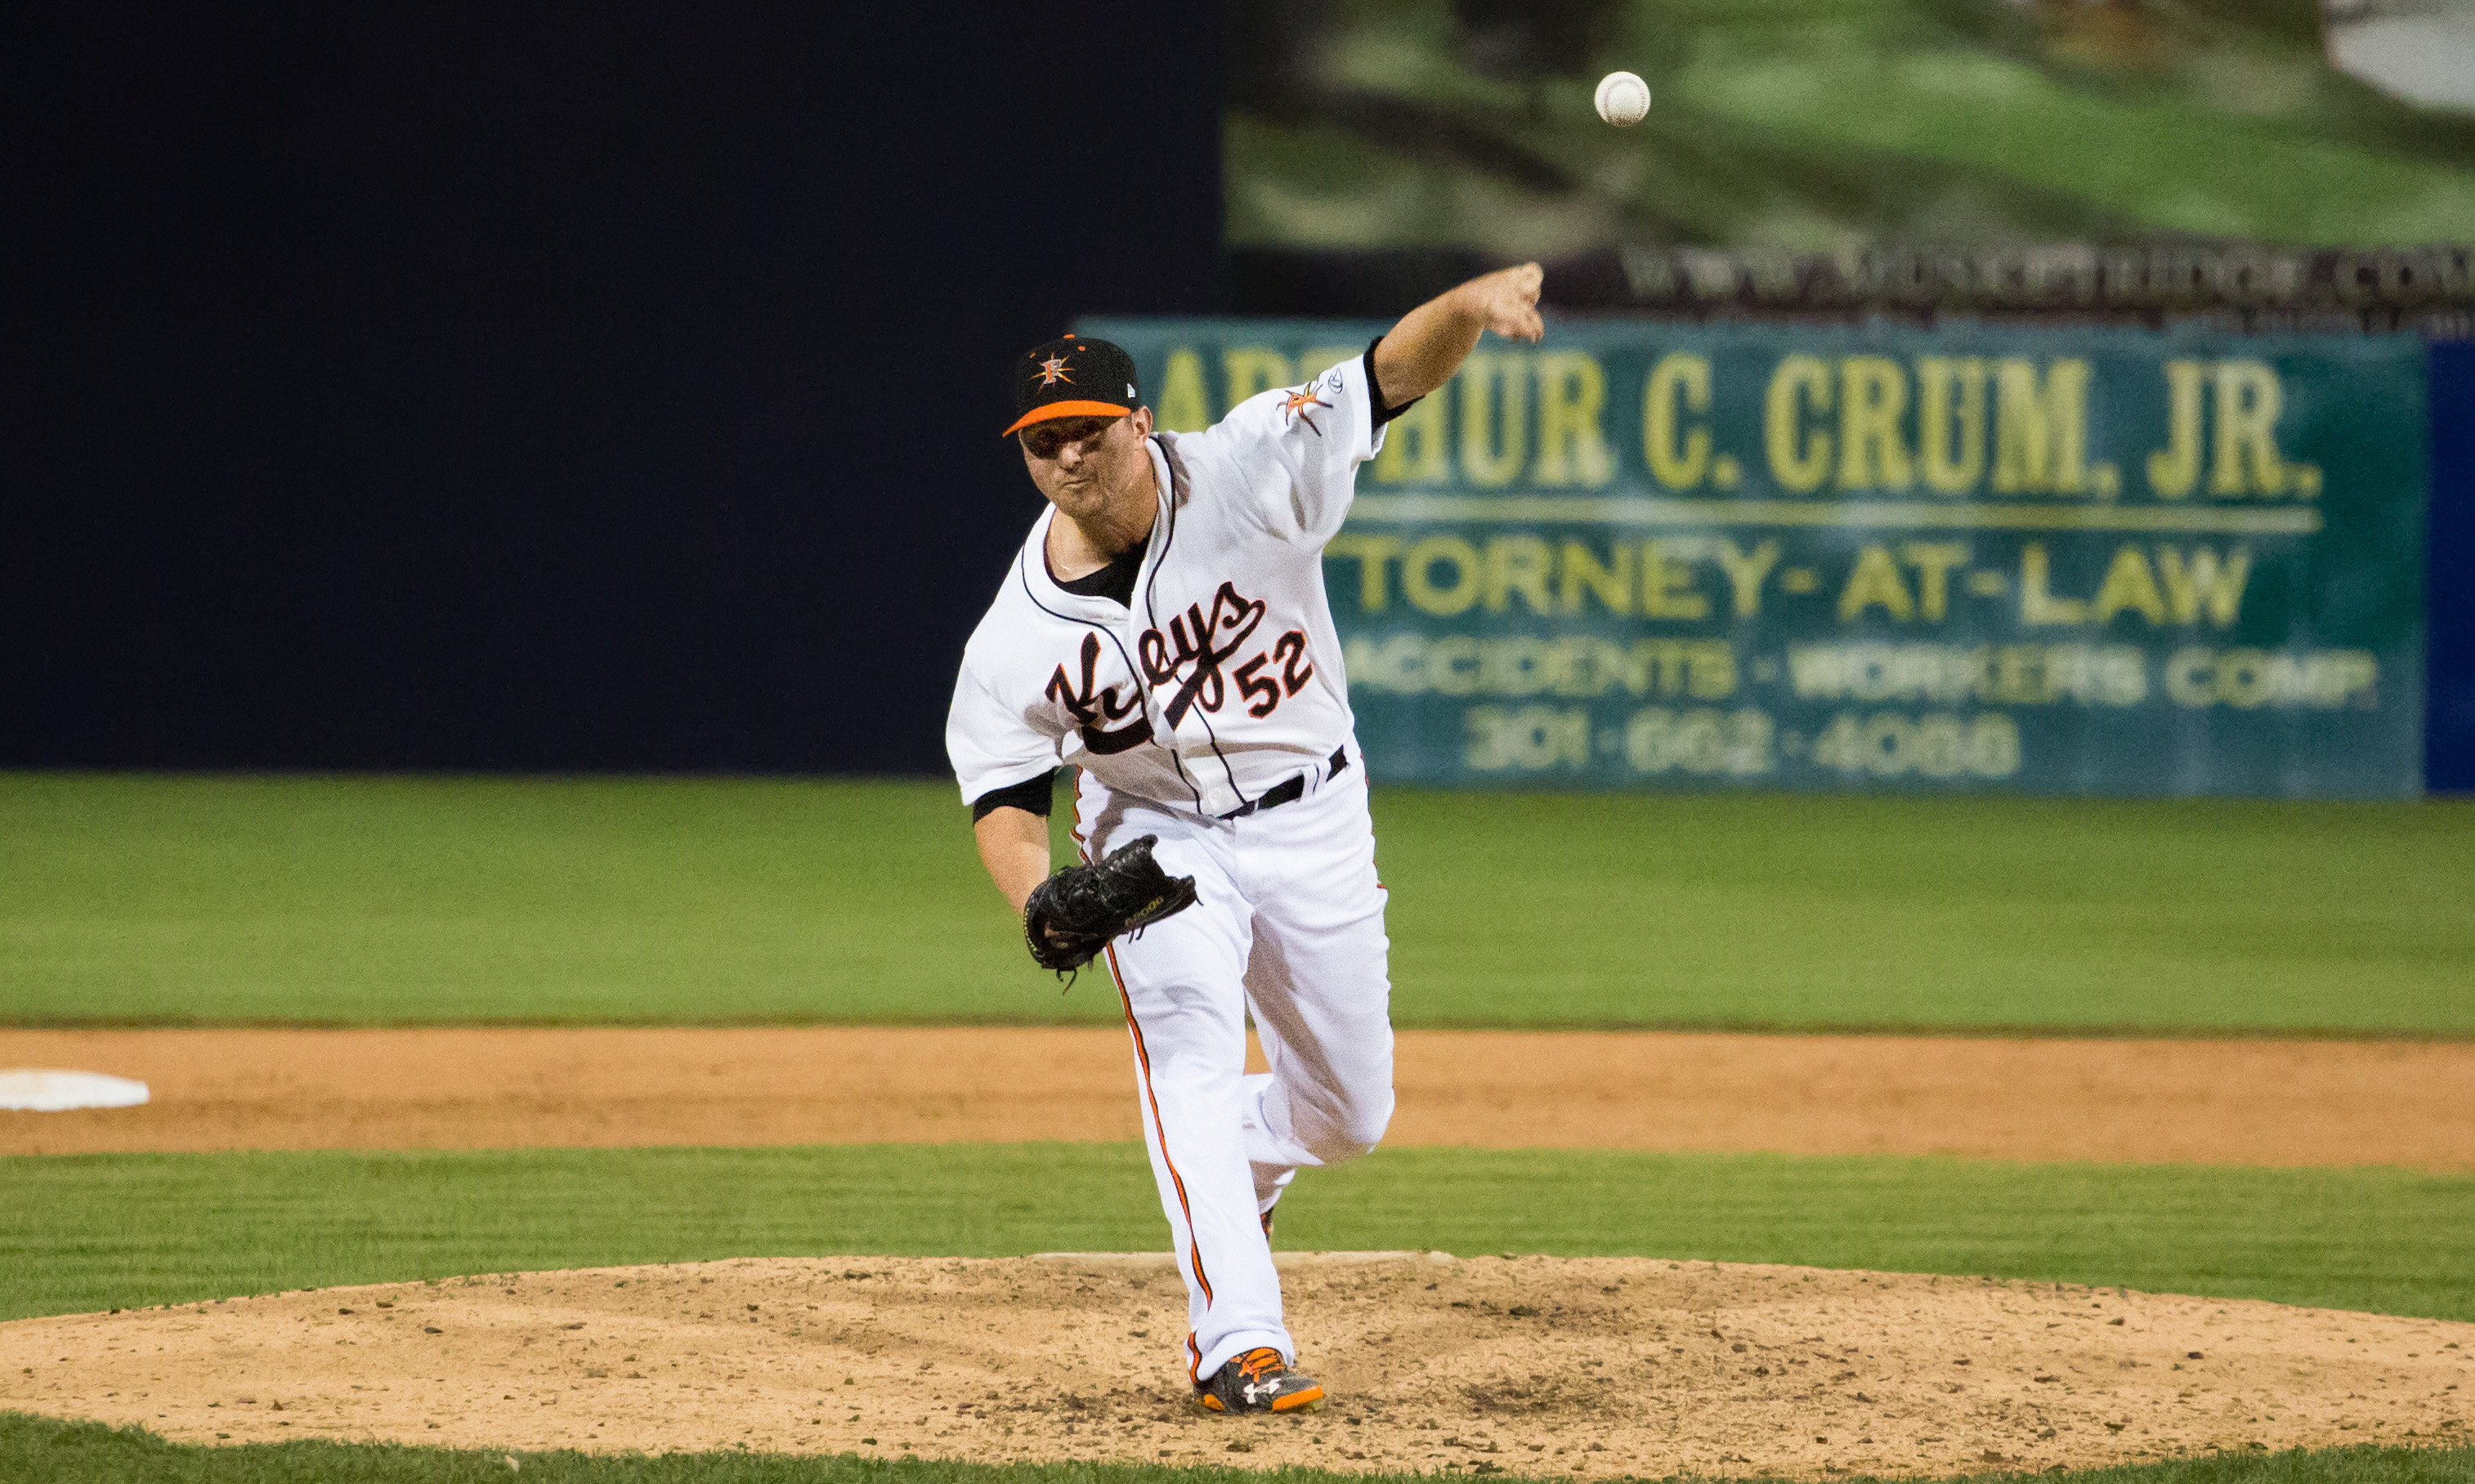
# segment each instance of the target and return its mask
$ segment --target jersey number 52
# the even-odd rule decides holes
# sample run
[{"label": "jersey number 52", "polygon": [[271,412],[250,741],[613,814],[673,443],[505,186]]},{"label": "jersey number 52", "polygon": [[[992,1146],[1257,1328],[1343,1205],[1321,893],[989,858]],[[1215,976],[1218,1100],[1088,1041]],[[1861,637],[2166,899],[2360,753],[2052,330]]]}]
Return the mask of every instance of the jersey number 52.
[{"label": "jersey number 52", "polygon": [[[1285,695],[1294,695],[1313,674],[1313,665],[1305,659],[1308,643],[1302,631],[1292,630],[1281,635],[1270,652],[1257,655],[1232,671],[1241,693],[1248,698],[1247,714],[1260,718],[1271,715]],[[1262,672],[1276,662],[1280,664],[1279,681]]]}]

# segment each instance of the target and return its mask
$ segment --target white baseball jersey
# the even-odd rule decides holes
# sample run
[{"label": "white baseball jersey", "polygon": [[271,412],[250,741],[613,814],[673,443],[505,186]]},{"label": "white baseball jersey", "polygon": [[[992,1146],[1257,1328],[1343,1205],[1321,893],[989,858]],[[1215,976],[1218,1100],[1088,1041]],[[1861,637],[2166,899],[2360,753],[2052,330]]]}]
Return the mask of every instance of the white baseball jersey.
[{"label": "white baseball jersey", "polygon": [[1069,764],[1115,791],[1212,817],[1226,815],[1326,762],[1353,734],[1340,649],[1325,589],[1320,552],[1348,514],[1358,467],[1381,448],[1362,358],[1353,356],[1301,387],[1259,394],[1201,434],[1155,433],[1148,445],[1162,502],[1128,605],[1061,590],[1044,556],[1054,507],[1037,520],[1000,593],[968,643],[949,715],[946,744],[966,802]]}]

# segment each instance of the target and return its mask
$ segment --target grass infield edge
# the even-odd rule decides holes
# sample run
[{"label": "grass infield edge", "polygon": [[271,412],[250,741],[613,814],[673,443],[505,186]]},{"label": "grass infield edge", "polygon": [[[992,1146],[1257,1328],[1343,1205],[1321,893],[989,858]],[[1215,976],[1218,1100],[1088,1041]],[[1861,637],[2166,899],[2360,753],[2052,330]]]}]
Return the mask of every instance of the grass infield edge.
[{"label": "grass infield edge", "polygon": [[[1395,1019],[1395,1031],[1488,1034],[1728,1034],[1786,1038],[1824,1036],[1967,1040],[2263,1042],[2475,1045],[2475,1032],[2192,1024],[1948,1023],[1929,1021],[1811,1022],[1719,1016],[1623,1020],[1583,1017],[1513,1022],[1481,1017]],[[995,1029],[1115,1031],[1123,1021],[1105,1009],[1087,1019],[1062,1019],[1000,1013],[680,1015],[581,1014],[571,1016],[349,1018],[217,1017],[193,1015],[0,1015],[0,1032],[77,1032],[183,1030],[266,1031],[810,1029],[875,1030]]]},{"label": "grass infield edge", "polygon": [[[1086,1462],[996,1465],[851,1454],[791,1455],[740,1450],[647,1454],[459,1449],[317,1440],[223,1446],[174,1443],[144,1428],[0,1410],[0,1478],[42,1479],[54,1484],[118,1484],[134,1479],[164,1484],[452,1484],[525,1477],[553,1484],[1383,1484],[1386,1481],[1479,1476],[1472,1470],[1347,1473],[1293,1467],[1259,1471],[1224,1466],[1171,1466]],[[2464,1484],[2475,1479],[2475,1445],[2421,1444],[2214,1453],[2041,1475],[2064,1484]],[[2015,1472],[1948,1475],[1947,1482],[2022,1478]],[[1892,1484],[1875,1474],[1834,1475],[1835,1484]],[[1669,1484],[1712,1476],[1668,1475]]]}]

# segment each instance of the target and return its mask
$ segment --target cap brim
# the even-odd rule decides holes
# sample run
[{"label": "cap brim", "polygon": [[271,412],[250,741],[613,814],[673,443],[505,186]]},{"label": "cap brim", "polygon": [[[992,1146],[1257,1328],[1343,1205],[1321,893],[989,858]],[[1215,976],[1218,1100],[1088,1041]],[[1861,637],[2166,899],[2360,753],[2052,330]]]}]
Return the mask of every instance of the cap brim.
[{"label": "cap brim", "polygon": [[1042,404],[1025,413],[1004,430],[1001,436],[1009,436],[1033,424],[1066,417],[1116,417],[1130,415],[1134,409],[1129,406],[1088,401],[1062,401]]}]

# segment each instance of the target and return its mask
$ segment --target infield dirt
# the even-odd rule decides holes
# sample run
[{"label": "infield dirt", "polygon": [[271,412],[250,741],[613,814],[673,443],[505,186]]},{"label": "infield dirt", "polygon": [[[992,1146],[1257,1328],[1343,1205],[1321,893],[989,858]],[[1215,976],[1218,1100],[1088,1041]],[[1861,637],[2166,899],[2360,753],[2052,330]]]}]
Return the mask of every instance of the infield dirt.
[{"label": "infield dirt", "polygon": [[[1580,1033],[1414,1032],[1398,1039],[1398,1108],[1386,1143],[1813,1154],[1915,1153],[2019,1159],[2475,1168],[2475,1044],[2411,1042],[2204,1041]],[[0,1065],[70,1067],[141,1079],[154,1090],[145,1107],[48,1114],[0,1113],[0,1154],[335,1148],[380,1149],[1138,1139],[1128,1039],[1120,1030],[802,1028],[762,1029],[454,1029],[0,1032]]]},{"label": "infield dirt", "polygon": [[1213,1418],[1191,1405],[1180,1365],[1184,1293],[1165,1258],[1083,1254],[1006,1259],[776,1259],[514,1276],[327,1290],[148,1311],[26,1320],[0,1326],[0,1406],[143,1425],[180,1441],[381,1440],[469,1448],[610,1451],[727,1448],[1007,1461],[1102,1460],[1570,1475],[1949,1473],[2091,1466],[2219,1449],[2464,1440],[2475,1425],[2475,1325],[2043,1284],[1641,1259],[1478,1258],[1404,1254],[1284,1254],[1291,1325],[1333,1402],[1307,1417]]}]

